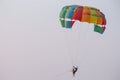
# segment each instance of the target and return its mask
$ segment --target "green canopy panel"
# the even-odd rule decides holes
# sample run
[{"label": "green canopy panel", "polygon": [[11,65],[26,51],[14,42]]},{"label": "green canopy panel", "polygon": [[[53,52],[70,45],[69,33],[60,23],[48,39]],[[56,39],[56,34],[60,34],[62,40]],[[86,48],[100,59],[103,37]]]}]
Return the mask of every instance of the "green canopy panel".
[{"label": "green canopy panel", "polygon": [[106,28],[105,26],[102,27],[98,25],[94,25],[94,31],[99,33],[103,34]]}]

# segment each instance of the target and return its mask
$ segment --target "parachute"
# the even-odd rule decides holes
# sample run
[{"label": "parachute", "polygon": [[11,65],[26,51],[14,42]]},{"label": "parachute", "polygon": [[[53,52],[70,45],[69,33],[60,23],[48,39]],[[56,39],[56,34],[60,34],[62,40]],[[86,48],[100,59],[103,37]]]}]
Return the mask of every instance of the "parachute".
[{"label": "parachute", "polygon": [[105,32],[106,26],[105,28],[106,23],[106,19],[104,14],[98,9],[93,7],[87,6],[73,5],[70,5],[63,7],[60,13],[60,20],[62,27],[67,28],[72,28],[73,25],[76,20],[80,21],[81,22],[93,23],[94,25],[94,31],[99,33],[102,34],[103,34],[104,30]]}]

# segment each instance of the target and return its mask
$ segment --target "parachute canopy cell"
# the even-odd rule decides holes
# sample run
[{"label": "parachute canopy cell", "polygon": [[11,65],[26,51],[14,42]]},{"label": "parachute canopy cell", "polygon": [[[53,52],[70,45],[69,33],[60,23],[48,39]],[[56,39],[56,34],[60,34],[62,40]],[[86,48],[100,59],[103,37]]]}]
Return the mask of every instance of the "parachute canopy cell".
[{"label": "parachute canopy cell", "polygon": [[69,6],[64,6],[61,11],[60,14],[60,20],[62,27],[67,28],[72,28],[73,25],[76,20],[80,21],[81,22],[93,23],[94,25],[94,31],[102,34],[106,28],[105,26],[106,24],[106,19],[104,14],[98,9],[93,7],[87,6],[72,5],[67,5]]}]

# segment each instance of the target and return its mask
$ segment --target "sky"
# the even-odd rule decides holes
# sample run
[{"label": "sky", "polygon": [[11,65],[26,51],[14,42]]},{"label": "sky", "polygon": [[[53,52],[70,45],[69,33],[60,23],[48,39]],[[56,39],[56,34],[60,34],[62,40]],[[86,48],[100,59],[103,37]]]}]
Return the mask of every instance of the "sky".
[{"label": "sky", "polygon": [[[120,37],[119,33],[120,27],[119,20],[120,18],[119,13],[120,15],[119,5],[120,1],[118,0],[61,0],[50,0],[52,1],[44,0],[0,0],[0,80],[74,80],[112,80],[120,80],[120,45],[119,40],[120,42]],[[59,14],[62,8],[67,5],[72,5],[74,4],[95,7],[99,9],[105,14],[107,22],[106,29],[102,35],[93,31],[93,24],[83,23],[76,21],[72,29],[65,29],[61,27],[59,20]],[[77,72],[75,77],[72,76],[71,70],[73,65],[80,67]]]}]

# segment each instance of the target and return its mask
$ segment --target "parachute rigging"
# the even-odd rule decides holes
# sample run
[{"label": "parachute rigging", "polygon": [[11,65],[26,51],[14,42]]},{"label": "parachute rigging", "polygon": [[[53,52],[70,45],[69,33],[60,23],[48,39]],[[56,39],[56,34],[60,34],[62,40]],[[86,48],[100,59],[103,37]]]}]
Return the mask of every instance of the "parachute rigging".
[{"label": "parachute rigging", "polygon": [[[71,29],[73,26],[76,20],[81,22],[85,22],[94,24],[94,31],[99,33],[102,34],[103,34],[106,28],[105,24],[106,26],[106,19],[104,14],[98,9],[93,7],[87,6],[73,5],[66,5],[68,6],[64,6],[61,11],[59,17],[61,25],[63,28]],[[74,77],[75,75],[75,74],[78,68],[73,66],[73,71],[72,69],[73,75]]]}]

